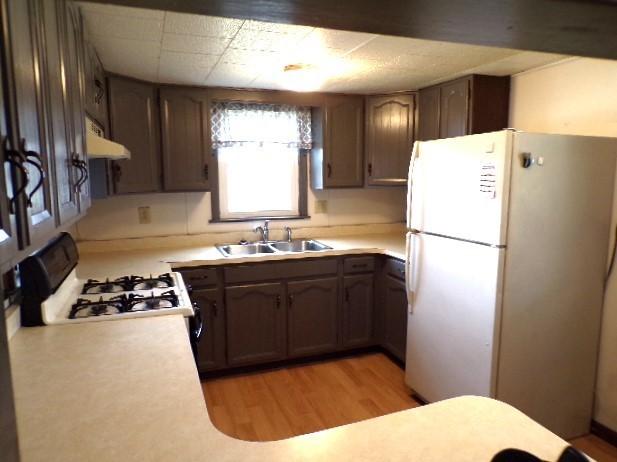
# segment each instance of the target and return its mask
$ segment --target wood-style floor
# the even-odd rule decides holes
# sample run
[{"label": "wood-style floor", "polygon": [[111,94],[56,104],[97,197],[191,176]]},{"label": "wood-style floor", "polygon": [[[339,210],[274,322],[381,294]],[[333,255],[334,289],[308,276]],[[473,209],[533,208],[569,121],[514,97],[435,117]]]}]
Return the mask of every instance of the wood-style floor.
[{"label": "wood-style floor", "polygon": [[[269,371],[205,380],[202,385],[209,413],[213,423],[221,431],[236,438],[253,441],[269,441],[283,439],[375,417],[419,406],[404,383],[403,370],[382,353],[372,353],[359,356],[290,367]],[[574,445],[600,462],[617,462],[617,449],[596,436],[590,435],[572,441]]]}]

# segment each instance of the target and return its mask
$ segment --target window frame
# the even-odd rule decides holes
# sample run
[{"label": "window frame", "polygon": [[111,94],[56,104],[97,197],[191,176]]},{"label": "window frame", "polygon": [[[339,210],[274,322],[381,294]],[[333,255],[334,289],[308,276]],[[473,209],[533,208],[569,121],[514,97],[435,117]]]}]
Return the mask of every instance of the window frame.
[{"label": "window frame", "polygon": [[255,215],[255,216],[236,218],[221,218],[220,209],[219,177],[218,152],[218,148],[212,148],[212,168],[211,203],[212,217],[209,223],[220,223],[249,222],[261,220],[291,220],[306,219],[310,218],[307,205],[308,199],[308,149],[298,149],[298,215],[282,216]]}]

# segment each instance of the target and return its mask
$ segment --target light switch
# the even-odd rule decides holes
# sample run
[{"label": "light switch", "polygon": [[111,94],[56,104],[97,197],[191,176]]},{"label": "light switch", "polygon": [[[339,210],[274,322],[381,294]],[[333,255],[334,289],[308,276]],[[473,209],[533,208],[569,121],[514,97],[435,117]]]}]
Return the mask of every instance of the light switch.
[{"label": "light switch", "polygon": [[494,151],[494,142],[488,142],[485,147],[485,152],[488,153],[493,153]]},{"label": "light switch", "polygon": [[139,224],[150,224],[151,222],[151,210],[149,206],[141,206],[143,207],[138,207],[138,220]]}]

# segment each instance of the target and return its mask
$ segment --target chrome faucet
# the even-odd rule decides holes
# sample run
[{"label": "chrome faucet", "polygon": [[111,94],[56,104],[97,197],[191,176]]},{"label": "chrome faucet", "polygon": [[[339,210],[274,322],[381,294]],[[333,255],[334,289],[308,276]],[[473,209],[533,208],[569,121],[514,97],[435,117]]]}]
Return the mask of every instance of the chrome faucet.
[{"label": "chrome faucet", "polygon": [[290,242],[292,241],[292,229],[288,226],[287,225],[284,229],[287,235],[287,241]]},{"label": "chrome faucet", "polygon": [[266,243],[269,239],[269,221],[265,219],[263,226],[257,226],[254,230],[255,233],[259,233],[261,237],[262,242]]}]

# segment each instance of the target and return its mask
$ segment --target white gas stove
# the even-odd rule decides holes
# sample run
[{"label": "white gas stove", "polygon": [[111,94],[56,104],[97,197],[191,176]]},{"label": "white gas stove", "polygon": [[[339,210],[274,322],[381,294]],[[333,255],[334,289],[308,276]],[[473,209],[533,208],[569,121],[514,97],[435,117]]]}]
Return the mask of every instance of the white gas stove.
[{"label": "white gas stove", "polygon": [[126,276],[110,280],[78,279],[74,268],[54,293],[40,304],[43,324],[59,324],[102,321],[174,314],[180,314],[186,317],[194,316],[194,310],[186,287],[180,274],[172,272],[156,276]]}]

